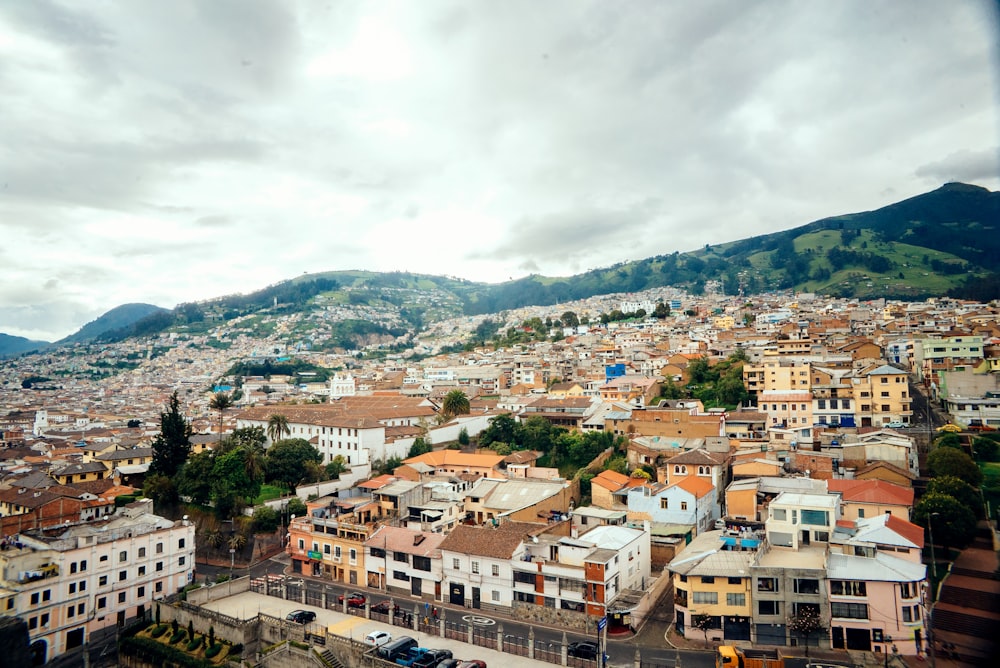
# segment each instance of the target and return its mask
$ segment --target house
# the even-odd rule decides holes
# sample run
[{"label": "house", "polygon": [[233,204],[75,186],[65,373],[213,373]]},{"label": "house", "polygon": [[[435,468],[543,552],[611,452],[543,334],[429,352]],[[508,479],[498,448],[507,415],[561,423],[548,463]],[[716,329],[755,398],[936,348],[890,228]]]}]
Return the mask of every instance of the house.
[{"label": "house", "polygon": [[837,479],[828,481],[828,492],[839,493],[841,497],[842,518],[846,520],[851,520],[877,517],[887,513],[904,520],[909,521],[914,499],[914,490],[910,487],[906,487],[879,480],[866,480]]},{"label": "house", "polygon": [[122,626],[146,615],[155,601],[178,592],[194,579],[195,525],[187,520],[173,521],[152,514],[152,501],[140,501],[123,508],[110,518],[84,523],[78,522],[51,528],[26,530],[19,533],[18,540],[0,552],[0,606],[6,615],[19,617],[26,622],[34,660],[42,664],[72,649],[83,646],[101,632]]},{"label": "house", "polygon": [[427,472],[431,475],[452,474],[470,474],[482,477],[505,477],[500,469],[505,459],[504,455],[466,453],[456,450],[443,449],[423,454],[403,460],[404,465],[412,468],[417,464],[423,464],[428,468],[421,470]]},{"label": "house", "polygon": [[365,562],[367,586],[397,595],[412,596],[437,601],[441,601],[442,585],[442,564],[440,547],[445,535],[386,525],[378,528],[365,543]]},{"label": "house", "polygon": [[695,527],[696,534],[709,529],[712,525],[713,521],[721,516],[721,511],[715,501],[715,489],[708,481],[694,477],[687,477],[671,485],[652,483],[630,487],[627,491],[628,519],[632,522],[646,520],[660,524],[682,525]]},{"label": "house", "polygon": [[322,577],[352,585],[362,585],[368,580],[364,562],[365,543],[374,531],[375,525],[373,516],[377,516],[376,504],[367,499],[347,512],[339,512],[337,501],[329,497],[323,497],[307,504],[308,513],[304,516],[292,519],[289,524],[287,552],[291,558],[293,572],[316,577]]},{"label": "house", "polygon": [[629,484],[630,478],[623,474],[610,470],[603,470],[591,480],[591,491],[592,505],[600,509],[621,511],[627,509],[626,495],[620,494]]},{"label": "house", "polygon": [[506,522],[498,526],[487,525],[478,527],[466,525],[458,525],[438,546],[441,553],[444,588],[443,595],[450,604],[464,607],[479,608],[483,603],[509,608],[513,606],[514,594],[511,584],[514,580],[512,563],[523,560],[525,552],[525,539],[530,540],[533,534],[544,532],[546,526],[517,522]]},{"label": "house", "polygon": [[490,522],[496,523],[506,521],[542,523],[567,519],[570,509],[579,502],[578,486],[565,480],[511,479],[499,480],[483,478],[479,480],[465,493],[464,506],[467,521],[479,524]]}]

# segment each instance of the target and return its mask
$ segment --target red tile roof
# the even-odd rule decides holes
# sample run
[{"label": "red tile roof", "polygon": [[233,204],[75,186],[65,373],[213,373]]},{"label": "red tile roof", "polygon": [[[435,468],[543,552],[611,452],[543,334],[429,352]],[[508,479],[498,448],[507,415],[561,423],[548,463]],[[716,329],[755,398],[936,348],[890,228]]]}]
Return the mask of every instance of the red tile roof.
[{"label": "red tile roof", "polygon": [[901,505],[908,507],[912,507],[914,499],[914,493],[913,489],[880,480],[830,479],[827,483],[829,492],[840,492],[844,501],[859,503],[867,503]]}]

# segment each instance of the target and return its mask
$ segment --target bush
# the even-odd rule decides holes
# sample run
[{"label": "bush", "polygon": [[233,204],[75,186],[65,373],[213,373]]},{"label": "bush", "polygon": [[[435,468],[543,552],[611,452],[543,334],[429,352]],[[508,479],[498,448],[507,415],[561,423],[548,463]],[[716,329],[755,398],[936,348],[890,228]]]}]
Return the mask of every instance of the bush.
[{"label": "bush", "polygon": [[188,643],[186,647],[187,651],[192,652],[196,651],[200,648],[203,643],[204,639],[203,637],[197,637]]},{"label": "bush", "polygon": [[173,634],[169,640],[169,644],[176,644],[181,641],[185,639],[187,635],[186,631],[182,630]]},{"label": "bush", "polygon": [[218,644],[211,645],[206,648],[204,655],[207,658],[212,658],[218,655],[224,647],[221,643],[216,643]]},{"label": "bush", "polygon": [[236,643],[232,648],[230,654],[239,656],[243,651],[243,647],[242,643]]},{"label": "bush", "polygon": [[165,634],[169,627],[165,624],[160,624],[153,629],[150,634],[152,638],[158,638]]},{"label": "bush", "polygon": [[254,531],[261,532],[273,532],[277,529],[280,520],[278,512],[274,509],[268,506],[261,506],[254,508],[253,521]]}]

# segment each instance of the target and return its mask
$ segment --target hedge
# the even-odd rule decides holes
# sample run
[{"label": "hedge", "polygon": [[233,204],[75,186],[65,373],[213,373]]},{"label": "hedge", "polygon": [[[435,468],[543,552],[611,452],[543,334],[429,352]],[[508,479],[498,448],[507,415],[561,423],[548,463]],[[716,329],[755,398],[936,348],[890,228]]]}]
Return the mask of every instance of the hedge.
[{"label": "hedge", "polygon": [[127,656],[134,656],[140,659],[163,665],[170,663],[180,668],[217,668],[214,664],[201,658],[193,657],[178,649],[168,646],[149,638],[133,636],[122,638],[119,644],[120,651]]}]

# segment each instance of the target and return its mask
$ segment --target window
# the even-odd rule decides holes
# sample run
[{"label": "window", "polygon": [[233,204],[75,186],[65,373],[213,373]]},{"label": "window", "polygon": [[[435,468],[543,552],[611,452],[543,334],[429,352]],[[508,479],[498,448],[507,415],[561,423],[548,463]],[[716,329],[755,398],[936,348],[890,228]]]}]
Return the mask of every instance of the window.
[{"label": "window", "polygon": [[43,613],[40,618],[40,623],[42,627],[46,627],[49,625],[50,617],[49,613]]},{"label": "window", "polygon": [[794,582],[794,592],[800,594],[810,594],[814,595],[819,593],[819,579],[796,579]]},{"label": "window", "polygon": [[180,538],[178,544],[178,548],[182,550],[185,546],[185,538]]},{"label": "window", "polygon": [[184,556],[180,556],[178,562],[179,566],[184,566],[186,562],[186,558]]},{"label": "window", "polygon": [[106,575],[102,575],[99,579],[99,586],[106,586],[108,583],[108,576]]},{"label": "window", "polygon": [[500,592],[496,590],[492,590],[494,591],[491,591],[491,601],[496,602],[500,601]]},{"label": "window", "polygon": [[700,581],[704,584],[714,584],[715,580],[714,576],[702,576]]},{"label": "window", "polygon": [[431,571],[431,558],[414,555],[412,565],[414,569],[427,572]]},{"label": "window", "polygon": [[125,603],[126,601],[126,592],[120,592],[118,596],[118,602],[121,603]]},{"label": "window", "polygon": [[101,555],[99,559],[99,562],[103,563],[108,561],[108,555]]},{"label": "window", "polygon": [[780,601],[763,601],[758,601],[758,614],[765,615],[780,615]]},{"label": "window", "polygon": [[695,604],[718,604],[718,592],[704,592],[694,591],[692,594],[692,602]]},{"label": "window", "polygon": [[779,592],[778,579],[776,578],[765,578],[763,577],[758,579],[757,591],[762,592]]},{"label": "window", "polygon": [[410,577],[405,571],[393,571],[393,579],[401,581],[410,581]]},{"label": "window", "polygon": [[121,563],[127,561],[127,551],[121,551],[119,554],[119,562]]},{"label": "window", "polygon": [[775,520],[782,521],[787,521],[787,513],[786,509],[782,508],[772,508],[772,516]]},{"label": "window", "polygon": [[69,594],[73,594],[76,592],[76,588],[77,586],[75,582],[69,584]]},{"label": "window", "polygon": [[142,599],[145,595],[145,588],[144,586],[140,586],[137,591],[137,596]]},{"label": "window", "polygon": [[329,544],[324,544],[323,549],[324,554],[329,555],[333,554],[332,553],[332,546]]},{"label": "window", "polygon": [[452,563],[452,568],[456,570],[460,570],[460,560],[457,558],[453,558]]},{"label": "window", "polygon": [[85,611],[85,603],[81,603],[77,605],[77,614],[79,615],[83,615]]},{"label": "window", "polygon": [[38,627],[38,618],[36,617],[31,617],[29,620],[28,624],[29,630],[32,630]]},{"label": "window", "polygon": [[479,574],[480,572],[480,566],[478,561],[472,561],[471,564],[471,570],[473,574]]},{"label": "window", "polygon": [[397,562],[409,563],[408,555],[406,553],[395,551],[393,559]]},{"label": "window", "polygon": [[682,511],[686,511],[688,508],[688,504],[686,501],[682,501],[681,504],[681,509]]},{"label": "window", "polygon": [[514,571],[513,576],[513,581],[516,583],[520,583],[534,585],[536,580],[535,574],[531,572]]},{"label": "window", "polygon": [[492,576],[497,577],[499,577],[500,573],[499,565],[494,563],[491,567]]},{"label": "window", "polygon": [[352,565],[357,563],[357,551],[354,547],[349,550],[349,558],[350,562]]},{"label": "window", "polygon": [[98,609],[103,609],[107,607],[107,598],[105,597],[100,597],[97,601],[97,605]]},{"label": "window", "polygon": [[334,558],[338,560],[342,558],[342,548],[340,545],[336,545],[335,547],[334,545]]},{"label": "window", "polygon": [[746,597],[745,593],[726,593],[727,601],[727,606],[745,606],[746,602]]},{"label": "window", "polygon": [[728,577],[728,584],[733,585],[741,585],[743,582],[743,578],[739,577]]},{"label": "window", "polygon": [[155,583],[155,587],[154,589],[156,593],[158,593],[162,592],[163,587],[163,583],[161,582],[157,582]]},{"label": "window", "polygon": [[47,589],[42,592],[42,602],[46,602],[51,600],[51,590]]},{"label": "window", "polygon": [[142,558],[146,557],[146,548],[141,546],[138,550],[138,558]]},{"label": "window", "polygon": [[163,543],[161,542],[156,544],[156,548],[155,550],[156,554],[162,554],[163,552]]},{"label": "window", "polygon": [[858,511],[858,517],[861,519],[865,518],[865,509],[863,508],[859,508]]},{"label": "window", "polygon": [[862,581],[850,581],[830,580],[830,591],[831,595],[842,596],[866,596],[866,582]]},{"label": "window", "polygon": [[902,606],[902,622],[910,622],[914,621],[912,618],[912,611],[910,606]]},{"label": "window", "polygon": [[163,570],[163,563],[161,560],[160,562],[156,562],[155,569],[158,572]]},{"label": "window", "polygon": [[661,498],[660,501],[660,508],[665,510],[668,509],[668,499],[666,498]]},{"label": "window", "polygon": [[298,540],[298,549],[300,550],[304,550],[305,548],[305,544],[304,539],[300,538]]},{"label": "window", "polygon": [[127,580],[128,575],[126,570],[124,570],[119,572],[119,576],[118,578],[119,582],[121,582]]},{"label": "window", "polygon": [[802,523],[803,525],[824,526],[828,526],[828,511],[802,509],[801,513]]},{"label": "window", "polygon": [[831,602],[831,613],[833,617],[838,618],[863,619],[868,619],[868,608],[867,604],[857,603]]},{"label": "window", "polygon": [[40,596],[38,592],[36,592],[31,594],[30,600],[32,605],[38,605]]},{"label": "window", "polygon": [[372,557],[381,558],[385,558],[386,554],[385,550],[381,548],[374,548],[374,547],[370,549],[370,553]]},{"label": "window", "polygon": [[916,583],[904,582],[900,584],[900,594],[901,598],[912,598],[917,595],[916,592],[917,592]]},{"label": "window", "polygon": [[70,573],[73,574],[77,572],[78,568],[78,563],[73,561],[70,565]]},{"label": "window", "polygon": [[144,576],[146,573],[146,566],[140,566],[138,569],[138,576]]},{"label": "window", "polygon": [[514,600],[519,602],[526,603],[535,603],[535,597],[533,593],[516,591],[514,593]]}]

